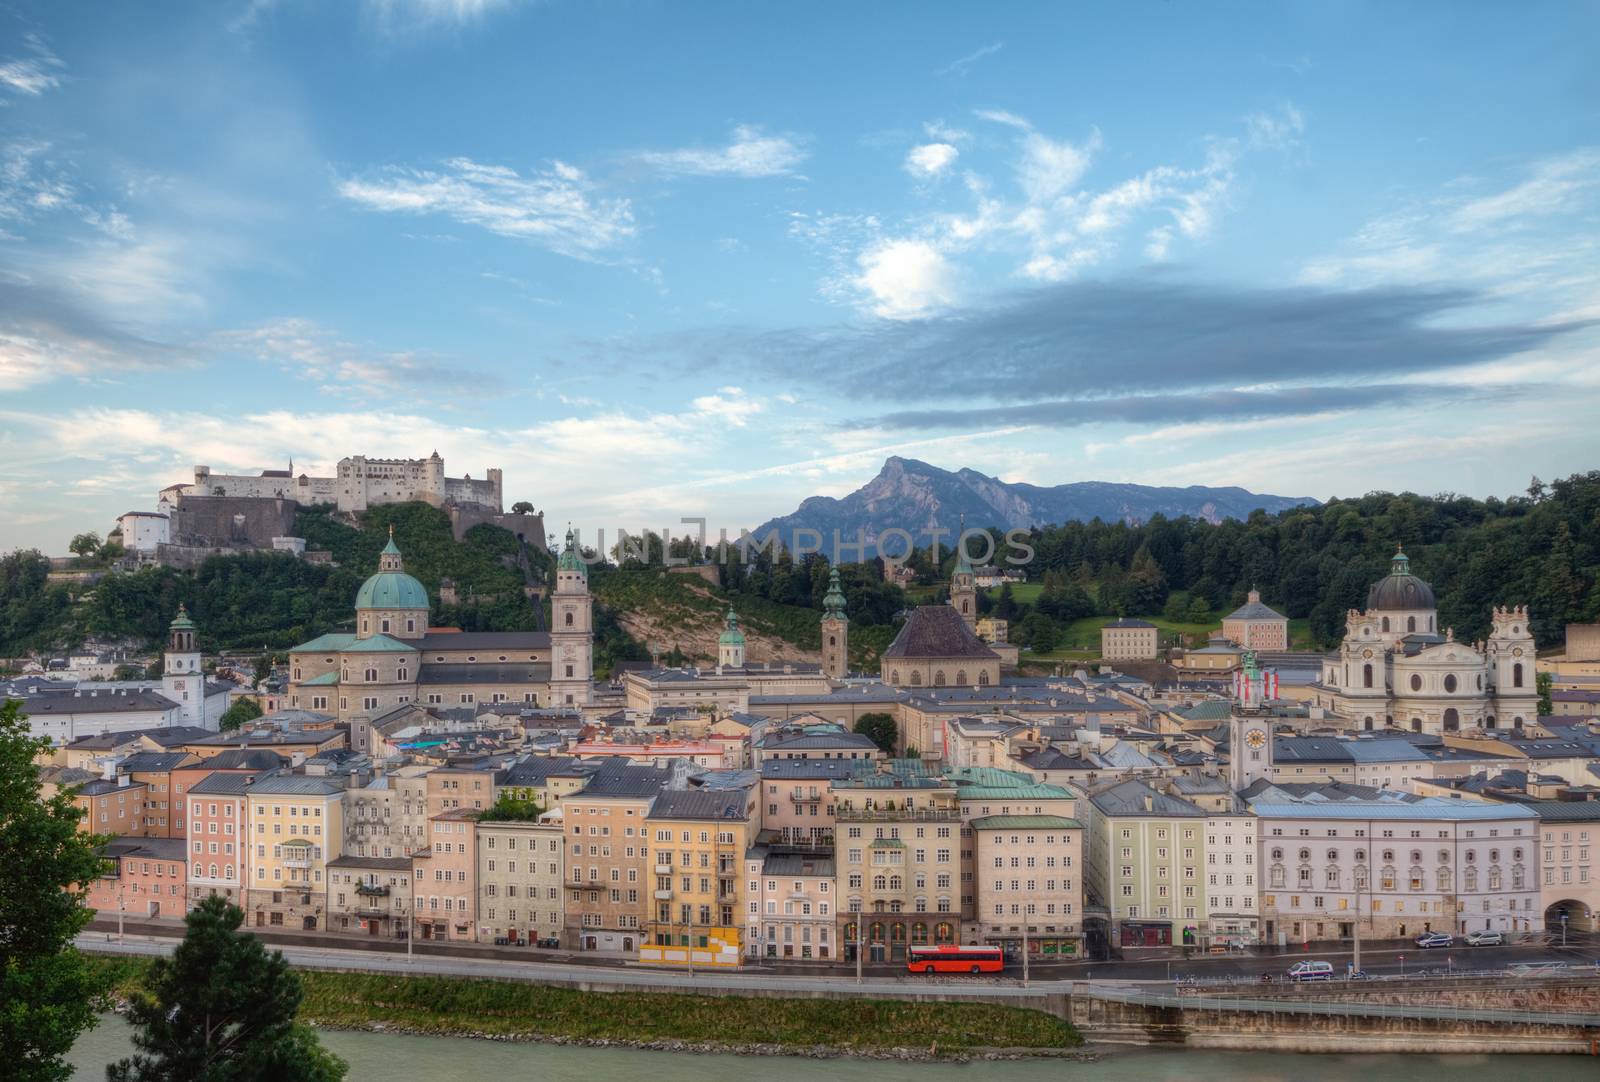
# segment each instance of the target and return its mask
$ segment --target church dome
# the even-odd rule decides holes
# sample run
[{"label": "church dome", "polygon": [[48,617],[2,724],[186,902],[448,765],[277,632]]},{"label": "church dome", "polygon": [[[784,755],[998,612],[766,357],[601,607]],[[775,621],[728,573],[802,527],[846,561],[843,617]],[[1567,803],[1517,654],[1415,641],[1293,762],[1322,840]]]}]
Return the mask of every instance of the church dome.
[{"label": "church dome", "polygon": [[1429,584],[1409,571],[1409,560],[1402,551],[1398,549],[1392,561],[1390,574],[1372,585],[1369,591],[1366,607],[1367,611],[1404,611],[1431,610],[1436,607],[1434,592]]},{"label": "church dome", "polygon": [[733,645],[744,646],[745,639],[738,625],[738,619],[731,607],[725,617],[726,629],[719,637],[719,645]]},{"label": "church dome", "polygon": [[404,572],[400,552],[391,535],[381,555],[379,571],[367,579],[358,591],[355,603],[356,610],[371,609],[383,610],[416,609],[426,610],[430,607],[427,591],[417,579]]}]

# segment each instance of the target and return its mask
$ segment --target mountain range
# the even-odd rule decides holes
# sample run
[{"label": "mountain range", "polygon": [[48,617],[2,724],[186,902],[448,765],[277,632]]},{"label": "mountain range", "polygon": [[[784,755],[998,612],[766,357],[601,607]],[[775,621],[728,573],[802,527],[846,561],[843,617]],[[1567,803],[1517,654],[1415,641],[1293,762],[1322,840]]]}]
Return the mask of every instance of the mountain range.
[{"label": "mountain range", "polygon": [[[1141,523],[1159,513],[1171,518],[1188,516],[1216,523],[1228,518],[1243,519],[1258,508],[1273,513],[1296,506],[1319,503],[1315,498],[1256,494],[1239,487],[1162,487],[1094,481],[1071,482],[1049,487],[1003,481],[968,468],[951,472],[914,459],[889,457],[876,477],[844,498],[817,496],[806,498],[792,514],[771,519],[751,532],[762,541],[775,529],[785,547],[794,548],[795,530],[813,529],[830,545],[835,530],[850,543],[860,534],[873,546],[885,530],[898,529],[911,533],[919,547],[927,546],[933,530],[944,529],[942,548],[965,517],[968,527],[1028,528],[1095,519]],[[888,551],[899,553],[905,543],[891,541]]]}]

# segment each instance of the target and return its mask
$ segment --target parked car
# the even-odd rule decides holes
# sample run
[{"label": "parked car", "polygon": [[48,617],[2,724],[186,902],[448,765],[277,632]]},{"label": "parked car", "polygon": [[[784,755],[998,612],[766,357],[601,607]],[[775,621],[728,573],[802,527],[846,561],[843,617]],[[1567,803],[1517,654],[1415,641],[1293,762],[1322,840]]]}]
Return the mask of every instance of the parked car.
[{"label": "parked car", "polygon": [[1439,947],[1449,947],[1453,945],[1453,936],[1445,932],[1431,931],[1433,932],[1424,932],[1415,937],[1414,942],[1417,947],[1423,949]]},{"label": "parked car", "polygon": [[1287,975],[1290,980],[1298,982],[1305,981],[1331,981],[1333,976],[1333,968],[1330,962],[1322,961],[1302,961],[1296,963],[1287,970]]},{"label": "parked car", "polygon": [[1503,934],[1499,931],[1491,930],[1482,930],[1469,933],[1464,940],[1468,946],[1499,946],[1505,943]]}]

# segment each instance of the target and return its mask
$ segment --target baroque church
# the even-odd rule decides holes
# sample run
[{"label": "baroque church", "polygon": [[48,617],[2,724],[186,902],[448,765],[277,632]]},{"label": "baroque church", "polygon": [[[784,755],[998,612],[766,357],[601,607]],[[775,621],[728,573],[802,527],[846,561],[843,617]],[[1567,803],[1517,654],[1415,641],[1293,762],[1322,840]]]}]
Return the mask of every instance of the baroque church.
[{"label": "baroque church", "polygon": [[455,708],[513,701],[543,708],[583,707],[592,697],[593,619],[586,569],[570,531],[557,564],[556,584],[552,599],[552,630],[527,632],[461,632],[430,628],[430,601],[424,585],[404,570],[403,557],[391,534],[376,571],[357,592],[355,631],[327,633],[291,649],[288,706],[352,721],[352,744],[362,751],[367,733],[360,721],[406,704]]},{"label": "baroque church", "polygon": [[1493,610],[1490,638],[1478,643],[1457,642],[1452,629],[1439,629],[1434,592],[1429,584],[1411,572],[1404,550],[1396,550],[1389,574],[1371,586],[1364,610],[1349,610],[1345,635],[1339,650],[1324,659],[1321,678],[1315,689],[1315,704],[1341,717],[1350,727],[1362,730],[1398,729],[1437,734],[1475,728],[1518,728],[1536,718],[1538,698],[1534,678],[1535,645],[1525,605]]}]

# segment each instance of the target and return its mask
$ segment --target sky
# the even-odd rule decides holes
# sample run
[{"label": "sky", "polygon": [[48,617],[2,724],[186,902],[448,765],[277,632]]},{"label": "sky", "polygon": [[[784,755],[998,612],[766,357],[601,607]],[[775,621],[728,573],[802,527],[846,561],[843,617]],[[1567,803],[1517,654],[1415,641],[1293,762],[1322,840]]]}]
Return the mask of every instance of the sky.
[{"label": "sky", "polygon": [[553,0],[213,0],[155,5],[0,1],[0,455],[0,546],[62,551],[75,531],[101,532],[204,463],[220,474],[275,468],[326,474],[341,456],[443,457],[450,476],[504,469],[506,494],[583,528],[752,527],[814,495],[846,495],[895,454],[1039,485],[1086,480],[1222,485],[1317,499],[1380,490],[1505,495],[1600,463],[1600,8],[1592,4],[760,4]]}]

